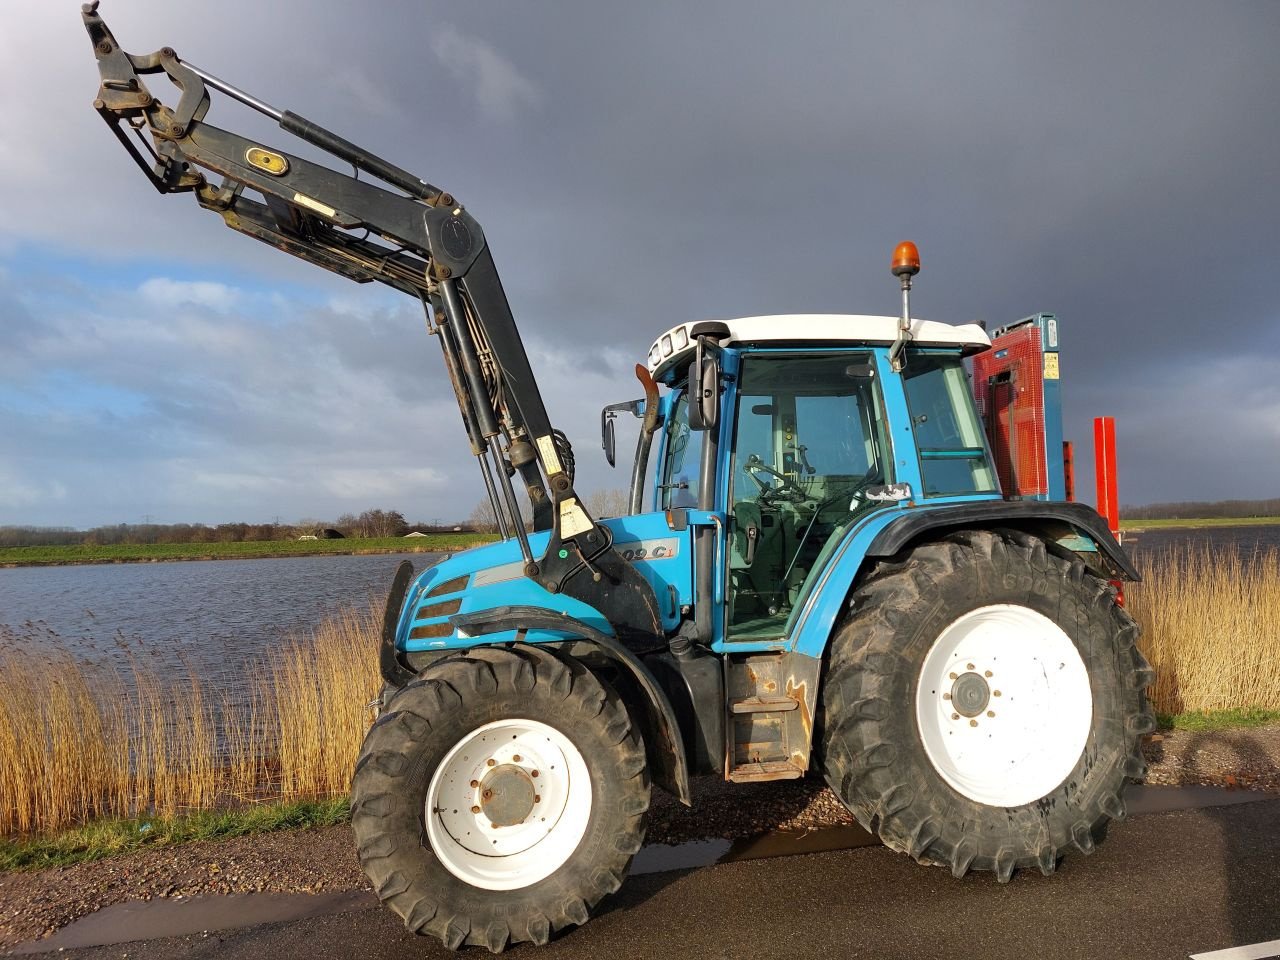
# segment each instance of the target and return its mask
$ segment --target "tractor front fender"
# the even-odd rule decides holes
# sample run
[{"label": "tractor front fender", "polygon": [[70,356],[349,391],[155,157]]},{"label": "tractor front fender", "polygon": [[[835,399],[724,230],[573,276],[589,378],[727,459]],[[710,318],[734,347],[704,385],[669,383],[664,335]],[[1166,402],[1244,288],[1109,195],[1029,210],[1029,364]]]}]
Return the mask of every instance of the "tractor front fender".
[{"label": "tractor front fender", "polygon": [[449,621],[459,633],[474,637],[482,645],[484,635],[516,631],[539,630],[552,631],[565,635],[566,652],[572,656],[585,656],[574,648],[580,644],[587,645],[587,652],[608,661],[629,689],[619,690],[642,730],[652,779],[687,806],[691,806],[688,765],[683,737],[671,702],[657,681],[640,659],[617,639],[579,620],[554,611],[532,606],[501,606],[452,616]]},{"label": "tractor front fender", "polygon": [[987,527],[1004,526],[1042,535],[1051,534],[1052,528],[1066,526],[1090,539],[1113,568],[1112,572],[1134,582],[1141,581],[1140,575],[1099,514],[1086,504],[1071,502],[1019,501],[991,500],[947,505],[934,509],[918,509],[905,511],[883,527],[871,542],[866,552],[867,557],[889,557],[897,554],[924,534],[969,527]]},{"label": "tractor front fender", "polygon": [[413,565],[408,561],[402,561],[397,568],[385,607],[379,646],[379,668],[385,683],[396,688],[401,687],[414,679],[416,673],[405,666],[398,656],[395,644],[398,623],[405,596],[414,576]]}]

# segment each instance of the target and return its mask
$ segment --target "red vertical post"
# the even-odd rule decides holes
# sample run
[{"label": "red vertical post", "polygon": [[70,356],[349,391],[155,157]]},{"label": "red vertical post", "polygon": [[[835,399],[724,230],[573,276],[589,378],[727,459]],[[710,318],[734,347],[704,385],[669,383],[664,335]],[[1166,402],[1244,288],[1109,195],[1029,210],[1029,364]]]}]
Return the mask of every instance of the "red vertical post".
[{"label": "red vertical post", "polygon": [[1097,510],[1107,521],[1109,529],[1115,534],[1119,534],[1119,512],[1115,441],[1115,426],[1113,417],[1100,417],[1094,419],[1094,441],[1095,467],[1097,483]]}]

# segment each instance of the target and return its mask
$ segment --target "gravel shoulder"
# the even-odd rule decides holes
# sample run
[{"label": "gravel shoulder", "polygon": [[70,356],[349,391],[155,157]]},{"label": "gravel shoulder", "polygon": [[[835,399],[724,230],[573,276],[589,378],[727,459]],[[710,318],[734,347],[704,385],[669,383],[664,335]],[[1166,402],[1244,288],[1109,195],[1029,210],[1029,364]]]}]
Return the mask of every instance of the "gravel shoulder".
[{"label": "gravel shoulder", "polygon": [[[282,832],[143,851],[113,859],[39,871],[0,874],[0,949],[47,935],[79,917],[120,901],[250,892],[311,893],[369,888],[355,858],[351,828],[345,826]],[[737,839],[777,830],[805,831],[854,822],[849,814],[819,779],[740,785],[729,784],[715,778],[699,778],[693,783],[694,807],[688,810],[661,791],[655,791],[647,840],[652,844],[672,844],[711,838]],[[1280,723],[1257,728],[1209,732],[1174,731],[1150,736],[1143,747],[1151,767],[1145,782],[1151,785],[1205,785],[1280,792]]]}]

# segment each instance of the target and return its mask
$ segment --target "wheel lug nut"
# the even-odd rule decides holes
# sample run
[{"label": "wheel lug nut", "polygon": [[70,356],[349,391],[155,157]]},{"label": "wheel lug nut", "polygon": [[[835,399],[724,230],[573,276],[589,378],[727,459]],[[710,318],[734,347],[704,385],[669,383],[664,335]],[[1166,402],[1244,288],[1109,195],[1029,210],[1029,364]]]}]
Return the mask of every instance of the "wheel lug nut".
[{"label": "wheel lug nut", "polygon": [[537,778],[539,776],[539,772],[538,770],[534,770],[530,772],[533,778]]},{"label": "wheel lug nut", "polygon": [[474,779],[470,781],[470,787],[475,788],[479,787],[479,781]]},{"label": "wheel lug nut", "polygon": [[965,666],[967,670],[972,671],[975,669],[975,665],[973,663],[969,663]]},{"label": "wheel lug nut", "polygon": [[958,720],[961,718],[960,717],[958,713],[954,713],[950,716],[952,720]]},{"label": "wheel lug nut", "polygon": [[990,711],[987,711],[987,716],[990,718],[996,717],[994,711]]},{"label": "wheel lug nut", "polygon": [[949,678],[953,680],[954,680],[958,679],[958,675],[954,672],[950,672],[952,673],[949,673]]},{"label": "wheel lug nut", "polygon": [[952,695],[948,692],[942,695],[943,700],[950,700]]},{"label": "wheel lug nut", "polygon": [[979,722],[975,719],[971,719],[970,722],[970,726],[973,727],[977,727]]},{"label": "wheel lug nut", "polygon": [[472,814],[477,814],[481,812],[481,808],[477,805],[473,805],[470,809]]},{"label": "wheel lug nut", "polygon": [[985,671],[985,677],[990,678],[994,675],[993,674],[992,672],[988,670],[989,671]]},{"label": "wheel lug nut", "polygon": [[518,753],[512,756],[512,761],[518,763],[521,761],[521,757]]},{"label": "wheel lug nut", "polygon": [[540,802],[540,795],[535,794],[534,800],[534,804]]},{"label": "wheel lug nut", "polygon": [[487,766],[493,767],[496,763],[496,759],[491,758],[486,761]]},{"label": "wheel lug nut", "polygon": [[1000,690],[996,690],[992,692],[995,697],[999,697],[1003,695],[1002,694]]}]

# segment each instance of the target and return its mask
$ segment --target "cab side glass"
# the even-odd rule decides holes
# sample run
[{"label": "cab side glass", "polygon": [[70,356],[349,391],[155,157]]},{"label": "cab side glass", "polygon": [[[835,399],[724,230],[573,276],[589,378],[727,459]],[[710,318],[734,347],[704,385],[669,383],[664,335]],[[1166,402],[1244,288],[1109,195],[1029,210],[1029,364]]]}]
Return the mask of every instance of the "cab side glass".
[{"label": "cab side glass", "polygon": [[905,374],[905,388],[924,488],[924,496],[997,492],[999,488],[973,402],[963,362],[959,356],[914,355],[910,358]]},{"label": "cab side glass", "polygon": [[662,467],[662,479],[659,489],[659,502],[662,510],[684,507],[695,508],[697,503],[703,432],[691,429],[689,421],[689,395],[687,390],[682,392],[673,404],[671,415],[664,428],[666,434],[664,447],[665,457]]}]

